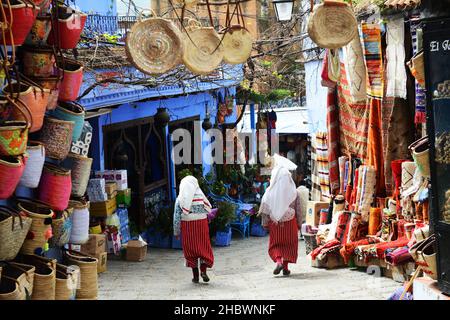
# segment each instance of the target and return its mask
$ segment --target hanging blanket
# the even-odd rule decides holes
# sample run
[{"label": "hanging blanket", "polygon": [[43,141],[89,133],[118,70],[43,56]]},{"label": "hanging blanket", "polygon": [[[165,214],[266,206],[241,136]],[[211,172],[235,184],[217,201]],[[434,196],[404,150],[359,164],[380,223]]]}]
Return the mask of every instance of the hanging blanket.
[{"label": "hanging blanket", "polygon": [[[415,80],[415,94],[416,106],[415,119],[415,123],[426,123],[426,96],[425,89]],[[421,47],[420,39],[418,35],[420,28],[420,17],[415,17],[410,19],[410,27],[412,40],[413,50],[414,55],[420,51]]]},{"label": "hanging blanket", "polygon": [[312,185],[311,190],[311,200],[314,201],[321,201],[321,192],[319,175],[316,148],[316,140],[314,137],[312,140],[311,162],[311,180]]},{"label": "hanging blanket", "polygon": [[347,76],[350,100],[353,103],[362,102],[360,101],[366,102],[366,67],[364,63],[364,58],[361,43],[359,36],[356,36],[348,45],[343,48],[345,69],[347,70]]},{"label": "hanging blanket", "polygon": [[372,24],[362,23],[361,28],[362,31],[361,38],[363,45],[364,58],[367,72],[367,93],[370,98],[382,99],[383,95],[383,66],[382,61],[381,38],[381,30],[379,24]]},{"label": "hanging blanket", "polygon": [[316,135],[316,146],[317,164],[322,198],[330,199],[330,186],[329,171],[328,154],[327,133],[322,132],[318,132]]},{"label": "hanging blanket", "polygon": [[359,158],[365,158],[367,153],[367,141],[369,118],[369,107],[366,103],[366,101],[356,103],[352,103],[344,64],[341,64],[341,78],[338,87],[339,120],[340,140],[340,144],[341,154],[351,154]]},{"label": "hanging blanket", "polygon": [[402,16],[401,18],[390,20],[387,23],[387,29],[386,40],[387,44],[386,53],[387,65],[386,69],[387,77],[387,90],[386,95],[390,97],[396,97],[406,99],[407,91],[406,87],[407,79],[405,64],[404,30],[404,20]]},{"label": "hanging blanket", "polygon": [[339,113],[336,104],[336,100],[335,89],[328,89],[327,106],[327,112],[328,150],[329,177],[329,181],[331,194],[337,194],[340,188],[339,181],[338,154],[339,156]]}]

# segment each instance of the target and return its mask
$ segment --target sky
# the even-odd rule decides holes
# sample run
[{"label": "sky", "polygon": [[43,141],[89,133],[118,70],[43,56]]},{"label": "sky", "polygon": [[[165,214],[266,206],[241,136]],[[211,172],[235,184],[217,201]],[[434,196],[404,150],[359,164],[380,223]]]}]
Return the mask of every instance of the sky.
[{"label": "sky", "polygon": [[[128,10],[128,0],[117,0],[117,10],[119,15],[126,15]],[[139,9],[144,8],[149,8],[150,6],[151,0],[132,0]],[[131,8],[130,13],[130,15],[134,15],[133,12],[134,12]]]}]

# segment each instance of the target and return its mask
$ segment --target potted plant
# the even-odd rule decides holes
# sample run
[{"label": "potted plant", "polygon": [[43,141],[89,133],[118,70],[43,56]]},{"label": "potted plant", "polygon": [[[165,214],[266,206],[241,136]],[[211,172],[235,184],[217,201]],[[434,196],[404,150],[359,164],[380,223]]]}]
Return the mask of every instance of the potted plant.
[{"label": "potted plant", "polygon": [[218,246],[226,246],[230,245],[231,241],[231,232],[230,223],[236,219],[236,206],[229,202],[221,201],[217,203],[218,211],[214,219],[211,224],[211,230],[215,236],[215,244]]},{"label": "potted plant", "polygon": [[266,236],[268,232],[266,231],[262,225],[261,217],[257,214],[259,210],[259,206],[257,205],[255,205],[254,210],[255,213],[252,218],[253,218],[251,222],[250,234],[251,236],[262,237]]}]

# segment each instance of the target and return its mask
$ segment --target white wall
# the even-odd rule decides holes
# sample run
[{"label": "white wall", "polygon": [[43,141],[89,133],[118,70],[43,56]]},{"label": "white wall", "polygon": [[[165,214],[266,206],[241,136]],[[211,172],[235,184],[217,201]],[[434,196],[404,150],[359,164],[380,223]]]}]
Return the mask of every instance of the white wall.
[{"label": "white wall", "polygon": [[320,131],[326,131],[327,93],[327,88],[321,85],[322,60],[313,60],[306,63],[305,64],[306,99],[306,104],[308,109],[310,129],[310,133],[314,133]]}]

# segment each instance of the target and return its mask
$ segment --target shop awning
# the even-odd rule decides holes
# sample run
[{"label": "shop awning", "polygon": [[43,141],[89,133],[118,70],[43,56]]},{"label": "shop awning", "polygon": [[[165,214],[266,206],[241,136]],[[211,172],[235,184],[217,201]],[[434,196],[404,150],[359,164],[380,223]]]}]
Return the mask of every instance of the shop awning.
[{"label": "shop awning", "polygon": [[[272,109],[277,113],[276,132],[279,133],[302,133],[306,134],[309,133],[308,114],[307,108],[303,107],[289,107],[285,108],[276,108]],[[250,133],[251,131],[250,111],[248,107],[241,121],[237,127],[240,132]],[[255,122],[257,117],[257,114],[255,114]]]}]

